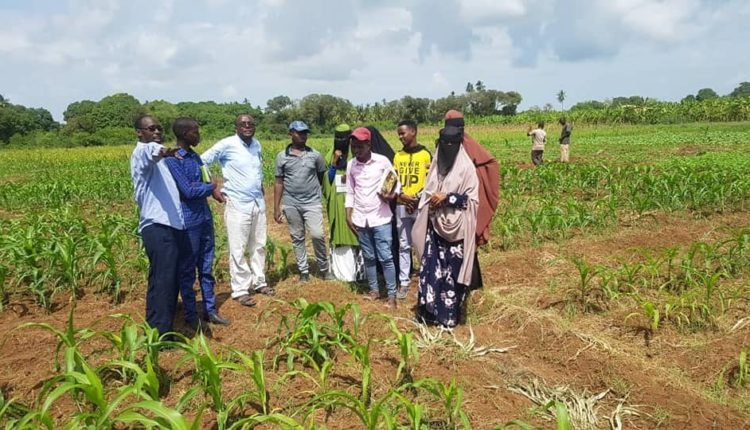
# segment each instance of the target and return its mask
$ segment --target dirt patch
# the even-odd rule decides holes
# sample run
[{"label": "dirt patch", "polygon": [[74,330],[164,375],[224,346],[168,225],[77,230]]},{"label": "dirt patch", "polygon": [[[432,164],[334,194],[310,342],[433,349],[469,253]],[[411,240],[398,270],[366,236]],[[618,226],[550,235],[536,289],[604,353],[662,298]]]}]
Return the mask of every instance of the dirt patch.
[{"label": "dirt patch", "polygon": [[[578,255],[601,265],[640,258],[643,250],[658,250],[673,246],[684,246],[696,240],[713,240],[731,229],[750,226],[750,213],[731,213],[700,220],[685,214],[658,215],[612,233],[502,252],[480,253],[486,288],[471,295],[467,323],[454,331],[456,338],[466,344],[473,333],[477,347],[516,347],[507,352],[474,357],[454,347],[422,351],[414,376],[429,376],[447,383],[455,378],[464,389],[465,409],[476,428],[486,428],[518,418],[547,428],[551,426],[528,399],[507,389],[508,385],[537,379],[550,386],[568,386],[576,392],[596,393],[611,390],[600,406],[602,413],[612,410],[621,399],[639,410],[639,415],[625,417],[625,428],[649,429],[656,428],[748,428],[750,424],[748,390],[717,384],[723,370],[730,372],[740,350],[750,344],[750,323],[735,327],[735,323],[749,314],[750,308],[742,303],[713,331],[682,333],[669,329],[659,331],[647,345],[635,324],[623,322],[629,310],[615,306],[602,312],[583,313],[562,305],[547,306],[565,296],[560,292],[575,282],[576,274],[568,258]],[[291,312],[290,302],[302,297],[309,301],[329,300],[338,306],[357,302],[364,314],[382,312],[406,319],[411,318],[415,292],[394,311],[387,311],[382,303],[365,301],[346,284],[316,279],[301,285],[293,273],[276,283],[277,297],[260,296],[256,308],[244,308],[229,298],[228,278],[220,281],[216,288],[220,313],[233,321],[231,327],[212,326],[210,344],[218,350],[229,346],[246,352],[266,348],[267,361],[276,352],[271,341],[277,336],[281,315]],[[60,328],[65,325],[71,304],[60,296],[57,310],[47,315],[29,302],[12,303],[0,316],[3,335],[0,352],[0,386],[5,394],[30,404],[52,372],[56,339],[44,330],[15,328],[27,322],[44,322]],[[137,321],[143,318],[145,305],[142,287],[138,287],[122,305],[112,306],[103,295],[87,294],[76,302],[75,325],[117,330],[121,321],[107,317],[116,313],[131,314]],[[377,344],[372,353],[374,376],[373,396],[380,395],[393,381],[399,356],[395,344]],[[293,378],[271,391],[275,407],[299,405],[315,385],[303,378]],[[358,375],[352,361],[339,356],[331,383],[356,393]],[[176,373],[165,403],[173,405],[179,395],[194,384],[189,374]],[[325,424],[330,428],[356,428],[360,425],[353,415],[337,411]],[[376,339],[386,339],[390,330],[376,318],[372,318],[365,330]],[[286,226],[269,220],[269,236],[288,246],[289,241]],[[225,378],[225,395],[242,392],[244,378]],[[181,355],[175,351],[162,353],[161,366],[172,369]],[[273,370],[268,362],[268,379],[272,384],[280,380],[283,370]],[[178,309],[177,330],[186,330]],[[436,407],[433,401],[425,399],[427,407]],[[401,328],[414,330],[407,322]]]}]

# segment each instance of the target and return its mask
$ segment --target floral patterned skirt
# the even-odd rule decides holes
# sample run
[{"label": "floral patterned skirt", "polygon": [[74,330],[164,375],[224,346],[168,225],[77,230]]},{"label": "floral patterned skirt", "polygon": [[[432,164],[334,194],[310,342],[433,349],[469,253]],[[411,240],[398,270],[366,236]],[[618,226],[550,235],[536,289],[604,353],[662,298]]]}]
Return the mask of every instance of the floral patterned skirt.
[{"label": "floral patterned skirt", "polygon": [[424,252],[422,256],[419,277],[419,285],[417,309],[417,317],[428,323],[443,325],[447,327],[455,327],[460,321],[461,305],[466,293],[466,286],[458,283],[455,280],[459,273],[463,260],[463,240],[455,242],[448,242],[436,233],[431,223],[428,223]]}]

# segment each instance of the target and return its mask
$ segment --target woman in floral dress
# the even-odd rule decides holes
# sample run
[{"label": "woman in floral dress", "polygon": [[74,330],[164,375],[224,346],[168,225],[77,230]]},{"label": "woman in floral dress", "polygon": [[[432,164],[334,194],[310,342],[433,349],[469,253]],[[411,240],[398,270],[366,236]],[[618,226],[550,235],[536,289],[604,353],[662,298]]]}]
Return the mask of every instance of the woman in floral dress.
[{"label": "woman in floral dress", "polygon": [[461,306],[471,279],[476,247],[475,236],[478,199],[478,178],[473,164],[463,147],[463,134],[460,128],[448,126],[440,131],[436,154],[429,171],[423,193],[418,206],[418,213],[412,233],[412,238],[417,255],[421,262],[417,309],[417,316],[424,321],[454,328],[461,320]]}]

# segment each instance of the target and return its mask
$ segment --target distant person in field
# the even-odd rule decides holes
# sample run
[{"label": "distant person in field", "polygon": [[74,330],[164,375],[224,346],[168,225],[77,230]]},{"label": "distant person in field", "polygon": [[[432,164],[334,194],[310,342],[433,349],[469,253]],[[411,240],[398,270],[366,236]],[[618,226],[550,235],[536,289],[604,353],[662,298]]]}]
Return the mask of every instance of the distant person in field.
[{"label": "distant person in field", "polygon": [[561,125],[561,135],[559,140],[560,146],[560,161],[565,163],[569,162],[569,150],[570,138],[572,131],[572,124],[562,116],[559,120],[559,124]]},{"label": "distant person in field", "polygon": [[134,196],[140,211],[139,230],[149,262],[148,285],[146,299],[146,322],[161,334],[172,331],[177,299],[179,290],[178,279],[178,264],[188,252],[184,220],[180,202],[179,192],[166,164],[162,162],[164,158],[174,156],[175,150],[162,146],[163,129],[158,120],[151,116],[142,116],[135,120],[134,126],[138,139],[130,160],[131,176],[134,189]]},{"label": "distant person in field", "polygon": [[448,327],[454,327],[460,323],[462,304],[471,284],[476,251],[476,220],[479,201],[479,181],[475,167],[463,145],[464,136],[462,129],[452,126],[446,126],[440,131],[435,158],[432,162],[418,206],[418,213],[412,234],[416,253],[421,262],[419,280],[417,315],[423,321]]},{"label": "distant person in field", "polygon": [[224,216],[227,232],[232,298],[243,306],[254,306],[257,302],[250,296],[255,292],[272,296],[275,292],[267,283],[265,275],[265,267],[267,231],[263,185],[262,160],[261,143],[255,138],[256,122],[250,114],[239,114],[235,122],[235,134],[221,140],[201,155],[202,161],[208,165],[218,161],[221,166],[224,183],[221,192],[226,202]]},{"label": "distant person in field", "polygon": [[310,232],[318,268],[321,278],[327,280],[334,279],[329,268],[323,218],[321,185],[326,168],[324,159],[318,151],[306,145],[310,128],[302,121],[293,121],[289,126],[290,144],[277,154],[275,162],[274,219],[277,223],[283,223],[281,203],[283,199],[283,215],[287,220],[299,271],[301,283],[309,281],[309,269],[305,244],[306,230]]},{"label": "distant person in field", "polygon": [[165,160],[180,193],[182,214],[184,218],[189,247],[189,251],[179,262],[179,275],[180,293],[183,301],[185,320],[195,329],[199,329],[200,325],[197,312],[196,297],[193,287],[196,280],[196,269],[202,296],[203,317],[212,324],[229,325],[230,321],[220,316],[217,310],[214,289],[215,281],[212,271],[213,267],[215,243],[213,217],[206,197],[212,196],[219,201],[223,200],[215,180],[211,180],[207,168],[193,148],[200,143],[199,125],[195,119],[182,117],[175,120],[172,127],[179,149],[176,154],[181,158],[170,158]]},{"label": "distant person in field", "polygon": [[348,163],[346,175],[346,184],[347,190],[345,200],[347,223],[353,232],[357,234],[364,261],[366,275],[370,291],[367,297],[372,300],[380,300],[377,271],[377,264],[381,263],[388,296],[388,307],[396,309],[396,274],[392,244],[393,238],[391,222],[393,214],[389,204],[400,191],[397,180],[394,188],[385,194],[381,192],[383,179],[389,171],[395,175],[392,164],[387,157],[373,152],[372,135],[368,128],[360,127],[352,132],[350,144],[354,157]]},{"label": "distant person in field", "polygon": [[411,250],[412,246],[411,233],[416,216],[416,207],[422,192],[429,167],[432,160],[432,154],[423,146],[417,142],[417,123],[411,120],[404,120],[397,125],[397,134],[403,145],[402,149],[395,154],[393,163],[401,184],[401,192],[398,196],[395,216],[397,225],[399,248],[399,287],[396,298],[403,299],[407,297],[410,283],[410,273],[412,265],[412,259]]},{"label": "distant person in field", "polygon": [[534,166],[540,166],[543,162],[543,155],[546,142],[546,133],[544,130],[545,123],[541,121],[537,123],[537,128],[528,127],[527,135],[531,137],[532,141],[531,159]]},{"label": "distant person in field", "polygon": [[[451,126],[458,127],[463,133],[463,148],[473,163],[479,180],[479,202],[476,220],[476,245],[480,246],[488,242],[491,234],[491,225],[499,200],[500,174],[498,162],[493,155],[483,147],[465,131],[465,125],[463,116],[460,111],[450,110],[445,114],[445,126]],[[477,254],[474,258],[471,283],[469,285],[470,290],[481,288],[483,285],[480,267]]]},{"label": "distant person in field", "polygon": [[359,250],[359,244],[356,233],[351,230],[346,221],[345,199],[346,195],[346,166],[352,155],[349,143],[351,132],[350,125],[342,124],[335,128],[334,133],[333,145],[327,153],[325,158],[327,167],[327,174],[323,181],[323,198],[326,203],[326,209],[330,231],[331,259],[330,263],[331,271],[337,279],[347,282],[355,282],[357,273],[357,257]]}]

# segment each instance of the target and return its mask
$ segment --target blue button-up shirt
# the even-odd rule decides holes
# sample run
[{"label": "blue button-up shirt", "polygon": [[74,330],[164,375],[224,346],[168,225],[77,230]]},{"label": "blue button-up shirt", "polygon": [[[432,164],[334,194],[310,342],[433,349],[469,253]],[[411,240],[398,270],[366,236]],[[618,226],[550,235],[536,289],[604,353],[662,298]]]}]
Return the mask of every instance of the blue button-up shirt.
[{"label": "blue button-up shirt", "polygon": [[237,134],[221,140],[201,155],[201,159],[205,164],[209,165],[216,161],[220,163],[224,180],[222,192],[227,195],[234,208],[245,213],[251,213],[256,204],[260,211],[265,211],[262,183],[263,176],[262,171],[262,159],[260,142],[255,138],[247,145]]},{"label": "blue button-up shirt", "polygon": [[138,142],[131,156],[131,174],[134,190],[134,196],[140,210],[139,232],[149,225],[159,224],[182,230],[185,228],[180,202],[179,192],[166,164],[162,160],[160,152],[164,147],[156,142],[143,143]]},{"label": "blue button-up shirt", "polygon": [[176,184],[180,194],[182,210],[186,228],[189,229],[200,225],[205,222],[212,222],[212,215],[207,199],[213,192],[213,184],[202,182],[201,167],[203,163],[199,155],[192,150],[178,149],[177,154],[182,157],[182,161],[176,158],[168,158],[164,160]]}]

